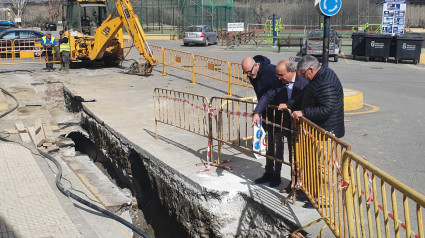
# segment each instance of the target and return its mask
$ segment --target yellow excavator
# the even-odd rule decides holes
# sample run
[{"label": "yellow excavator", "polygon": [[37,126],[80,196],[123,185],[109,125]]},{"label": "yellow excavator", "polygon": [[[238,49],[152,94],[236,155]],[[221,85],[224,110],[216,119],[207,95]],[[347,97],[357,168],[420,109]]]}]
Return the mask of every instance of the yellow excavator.
[{"label": "yellow excavator", "polygon": [[86,61],[102,61],[108,66],[117,66],[124,57],[123,32],[122,27],[123,25],[131,38],[140,55],[144,58],[146,62],[141,64],[136,63],[131,66],[129,72],[143,75],[147,75],[151,73],[153,68],[157,63],[150,49],[140,22],[129,0],[117,0],[116,7],[118,17],[113,18],[107,11],[107,4],[106,0],[68,0],[66,9],[65,28],[65,35],[68,35],[71,50],[70,55],[71,62]]}]

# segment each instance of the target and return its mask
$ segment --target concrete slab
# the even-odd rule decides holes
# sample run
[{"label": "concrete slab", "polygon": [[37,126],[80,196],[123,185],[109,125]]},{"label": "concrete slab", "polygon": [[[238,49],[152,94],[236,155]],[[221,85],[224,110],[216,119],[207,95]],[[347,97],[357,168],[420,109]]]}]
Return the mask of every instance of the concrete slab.
[{"label": "concrete slab", "polygon": [[68,164],[69,166],[79,178],[84,185],[93,193],[99,202],[111,212],[119,214],[126,210],[132,204],[132,200],[126,196],[119,190],[117,186],[112,183],[96,166],[90,159],[87,155],[81,155],[80,156],[68,157],[64,157],[64,159]]}]

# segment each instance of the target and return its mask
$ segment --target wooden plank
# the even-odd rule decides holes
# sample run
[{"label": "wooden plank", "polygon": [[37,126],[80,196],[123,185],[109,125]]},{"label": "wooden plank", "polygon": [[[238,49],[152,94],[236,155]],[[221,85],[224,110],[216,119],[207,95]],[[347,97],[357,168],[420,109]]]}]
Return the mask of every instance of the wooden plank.
[{"label": "wooden plank", "polygon": [[28,144],[32,143],[32,141],[28,133],[26,132],[21,132],[23,133],[19,133],[21,139],[24,144]]},{"label": "wooden plank", "polygon": [[54,143],[56,140],[55,136],[54,135],[51,127],[50,122],[49,120],[43,120],[42,124],[44,132],[45,138],[46,138],[46,142]]},{"label": "wooden plank", "polygon": [[22,121],[20,120],[19,120],[15,122],[15,125],[18,131],[18,132],[22,133],[20,132],[24,133],[22,132],[27,132],[25,127]]},{"label": "wooden plank", "polygon": [[4,133],[11,134],[17,134],[20,132],[16,129],[4,129]]},{"label": "wooden plank", "polygon": [[32,140],[32,141],[36,147],[36,141],[35,130],[34,126],[28,126],[27,129],[30,136]]},{"label": "wooden plank", "polygon": [[45,136],[43,128],[41,119],[39,118],[38,118],[35,123],[35,143],[36,147],[38,147],[42,146],[46,139]]}]

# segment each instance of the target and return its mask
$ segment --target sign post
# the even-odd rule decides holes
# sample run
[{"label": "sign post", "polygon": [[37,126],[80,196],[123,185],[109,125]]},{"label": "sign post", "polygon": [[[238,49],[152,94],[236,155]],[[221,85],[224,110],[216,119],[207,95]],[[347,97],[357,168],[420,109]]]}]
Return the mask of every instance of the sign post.
[{"label": "sign post", "polygon": [[[244,31],[244,23],[242,22],[238,22],[240,23],[228,23],[228,26],[227,31],[230,32],[240,32]],[[236,45],[238,45],[238,41],[237,34],[235,34],[235,41]],[[229,37],[229,36],[230,35],[226,36]]]},{"label": "sign post", "polygon": [[322,66],[327,67],[328,67],[329,57],[329,45],[330,23],[330,17],[336,15],[339,11],[341,8],[342,3],[341,1],[343,0],[315,0],[315,5],[316,9],[319,13],[320,14],[324,15],[324,30],[322,58]]}]

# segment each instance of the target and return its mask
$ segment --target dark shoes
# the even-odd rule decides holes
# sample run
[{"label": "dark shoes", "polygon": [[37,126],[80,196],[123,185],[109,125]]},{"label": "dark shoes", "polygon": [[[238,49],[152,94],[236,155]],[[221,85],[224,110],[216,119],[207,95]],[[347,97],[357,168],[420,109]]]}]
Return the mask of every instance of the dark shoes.
[{"label": "dark shoes", "polygon": [[256,185],[257,184],[260,184],[270,182],[269,186],[271,187],[275,187],[279,185],[280,185],[281,181],[280,175],[274,175],[266,173],[262,175],[262,177],[255,180]]},{"label": "dark shoes", "polygon": [[291,185],[291,181],[287,187],[284,187],[279,190],[280,193],[290,193],[292,190]]},{"label": "dark shoes", "polygon": [[260,184],[270,182],[273,180],[273,176],[272,174],[264,173],[262,177],[255,180],[255,184]]},{"label": "dark shoes", "polygon": [[269,185],[271,187],[275,187],[279,186],[281,182],[281,178],[280,175],[274,175],[272,180]]}]

